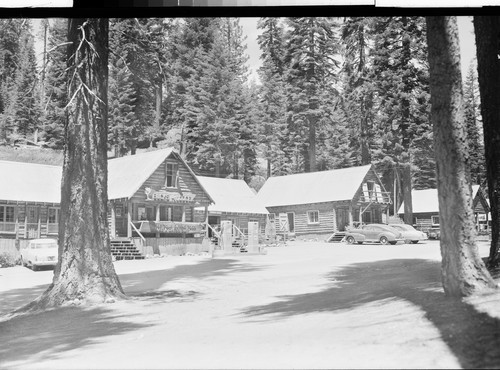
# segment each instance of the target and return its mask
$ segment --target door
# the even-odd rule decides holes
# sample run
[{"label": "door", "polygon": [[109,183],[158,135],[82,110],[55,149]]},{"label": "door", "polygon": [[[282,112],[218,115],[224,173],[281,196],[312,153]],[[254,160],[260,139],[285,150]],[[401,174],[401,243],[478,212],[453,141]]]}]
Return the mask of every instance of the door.
[{"label": "door", "polygon": [[287,214],[289,227],[289,231],[290,233],[294,233],[294,213],[292,212],[288,212]]},{"label": "door", "polygon": [[37,238],[39,237],[38,230],[39,211],[39,207],[35,206],[27,206],[27,228],[28,238],[32,239]]},{"label": "door", "polygon": [[345,229],[348,224],[348,210],[344,208],[338,208],[336,211],[336,215],[337,227],[338,231],[345,231]]}]

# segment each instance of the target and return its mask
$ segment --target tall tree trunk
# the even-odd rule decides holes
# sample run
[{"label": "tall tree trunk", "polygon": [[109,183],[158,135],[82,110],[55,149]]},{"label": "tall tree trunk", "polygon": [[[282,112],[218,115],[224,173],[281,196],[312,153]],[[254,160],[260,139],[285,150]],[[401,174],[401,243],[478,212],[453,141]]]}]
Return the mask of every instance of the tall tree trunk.
[{"label": "tall tree trunk", "polygon": [[500,61],[498,60],[500,35],[500,17],[496,16],[487,17],[483,16],[475,16],[474,23],[477,51],[478,75],[483,125],[488,192],[490,202],[492,221],[492,236],[489,259],[489,265],[497,267],[500,263],[499,249],[500,245],[500,124]]},{"label": "tall tree trunk", "polygon": [[65,142],[61,202],[61,223],[59,229],[59,260],[55,270],[53,282],[40,298],[33,302],[32,307],[42,308],[74,303],[87,304],[107,302],[124,296],[122,289],[113,265],[110,249],[107,216],[108,207],[107,186],[107,129],[108,19],[70,19],[68,26],[68,68],[70,78],[68,84],[68,96],[72,97],[68,107],[69,113],[65,128]]},{"label": "tall tree trunk", "polygon": [[156,99],[155,107],[155,111],[154,132],[157,136],[160,132],[160,126],[162,109],[163,91],[163,85],[161,80],[159,81],[158,81],[155,87],[155,101]]},{"label": "tall tree trunk", "polygon": [[[401,133],[401,144],[403,152],[400,159],[402,163],[401,166],[401,178],[402,184],[401,188],[404,205],[404,222],[411,225],[413,222],[412,197],[411,191],[412,189],[411,164],[410,154],[409,156],[412,135],[409,131],[411,115],[410,110],[410,101],[409,101],[412,91],[409,81],[405,81],[403,85],[404,97],[401,102],[402,120],[399,126]],[[403,39],[402,46],[402,53],[403,65],[409,68],[412,57],[410,41],[409,37]],[[402,23],[404,28],[407,29],[408,23],[408,19],[403,16]]]},{"label": "tall tree trunk", "polygon": [[462,88],[460,66],[460,57],[456,17],[427,17],[427,32],[430,73],[431,105],[431,120],[433,125],[434,143],[436,159],[441,236],[442,278],[445,294],[458,297],[470,295],[477,291],[496,286],[480,258],[475,241],[476,237],[472,204],[472,195],[468,163],[468,149],[462,102]]},{"label": "tall tree trunk", "polygon": [[317,168],[316,163],[316,119],[310,116],[309,121],[309,138],[308,142],[309,146],[309,170],[306,172],[315,172]]},{"label": "tall tree trunk", "polygon": [[413,225],[413,218],[412,195],[411,193],[412,189],[411,164],[407,162],[400,165],[401,167],[401,189],[404,205],[404,221],[406,224]]}]

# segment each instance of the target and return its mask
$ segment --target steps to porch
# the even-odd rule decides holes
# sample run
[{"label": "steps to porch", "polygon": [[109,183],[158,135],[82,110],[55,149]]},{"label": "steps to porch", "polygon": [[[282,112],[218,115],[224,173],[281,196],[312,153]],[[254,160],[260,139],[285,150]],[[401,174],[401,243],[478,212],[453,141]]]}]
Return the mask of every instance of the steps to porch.
[{"label": "steps to porch", "polygon": [[327,242],[337,243],[342,242],[345,236],[345,232],[334,232],[327,240]]},{"label": "steps to porch", "polygon": [[139,251],[130,239],[124,238],[116,238],[111,240],[110,245],[112,254],[116,260],[132,260],[143,259],[145,258]]}]

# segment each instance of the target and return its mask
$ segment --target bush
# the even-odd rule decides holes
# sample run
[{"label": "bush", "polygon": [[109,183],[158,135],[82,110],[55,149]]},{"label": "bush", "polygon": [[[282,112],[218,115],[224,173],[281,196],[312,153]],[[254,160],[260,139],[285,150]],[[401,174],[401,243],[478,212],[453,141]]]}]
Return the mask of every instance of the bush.
[{"label": "bush", "polygon": [[13,256],[11,254],[3,253],[1,254],[0,255],[0,268],[12,267],[18,264],[18,260]]}]

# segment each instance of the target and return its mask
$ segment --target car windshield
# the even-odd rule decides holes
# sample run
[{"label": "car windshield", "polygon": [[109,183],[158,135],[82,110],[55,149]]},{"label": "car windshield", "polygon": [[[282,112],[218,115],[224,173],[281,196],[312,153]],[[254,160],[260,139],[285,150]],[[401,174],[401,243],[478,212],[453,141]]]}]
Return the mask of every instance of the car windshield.
[{"label": "car windshield", "polygon": [[57,248],[57,243],[33,243],[32,246],[33,249],[40,249],[53,248]]}]

